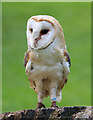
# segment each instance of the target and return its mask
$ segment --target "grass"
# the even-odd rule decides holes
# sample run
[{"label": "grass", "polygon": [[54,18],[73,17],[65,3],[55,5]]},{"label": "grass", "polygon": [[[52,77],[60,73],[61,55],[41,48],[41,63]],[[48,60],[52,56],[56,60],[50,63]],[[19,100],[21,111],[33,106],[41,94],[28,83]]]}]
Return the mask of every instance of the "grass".
[{"label": "grass", "polygon": [[[23,65],[23,60],[25,51],[27,50],[26,33],[26,25],[28,18],[34,15],[45,14],[53,16],[59,21],[63,28],[66,42],[69,53],[70,53],[72,66],[71,67],[71,72],[69,76],[68,82],[62,91],[62,94],[63,98],[61,102],[56,104],[60,107],[67,106],[76,106],[91,105],[91,28],[90,21],[91,13],[90,15],[91,7],[91,3],[33,3],[29,2],[31,3],[1,3],[3,4],[2,23],[2,45],[3,49],[2,62],[2,73],[3,71],[2,78],[2,87],[3,97],[2,95],[3,104],[2,106],[3,110],[2,112],[14,111],[26,109],[36,108],[37,102],[37,96],[33,89],[30,89],[30,85],[27,77],[25,73],[25,69]],[[50,107],[51,103],[50,98],[45,98],[44,100],[44,104],[48,107]]]}]

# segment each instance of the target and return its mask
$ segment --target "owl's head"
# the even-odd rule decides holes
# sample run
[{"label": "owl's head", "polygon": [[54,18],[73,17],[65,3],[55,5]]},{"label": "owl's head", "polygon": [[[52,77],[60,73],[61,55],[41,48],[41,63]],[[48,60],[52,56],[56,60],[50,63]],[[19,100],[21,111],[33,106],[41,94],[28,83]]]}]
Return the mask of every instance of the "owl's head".
[{"label": "owl's head", "polygon": [[65,46],[65,44],[63,32],[62,28],[59,23],[56,19],[50,16],[46,15],[36,15],[38,16],[33,16],[28,20],[27,25],[27,34],[28,48],[39,49],[44,49],[48,47],[50,45],[55,41],[56,44],[60,44],[61,46]]}]

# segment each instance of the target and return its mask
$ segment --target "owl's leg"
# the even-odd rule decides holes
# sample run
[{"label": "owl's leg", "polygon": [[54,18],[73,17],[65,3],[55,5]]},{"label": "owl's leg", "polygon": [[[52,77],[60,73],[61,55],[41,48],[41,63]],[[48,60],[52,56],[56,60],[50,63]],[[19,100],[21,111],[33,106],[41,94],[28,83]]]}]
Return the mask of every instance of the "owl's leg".
[{"label": "owl's leg", "polygon": [[57,101],[60,102],[61,102],[62,97],[61,92],[61,90],[58,90],[57,93]]},{"label": "owl's leg", "polygon": [[43,108],[41,107],[45,108],[44,104],[42,103],[44,98],[44,94],[43,81],[42,80],[38,80],[36,83],[37,89],[38,99],[37,110],[39,108]]},{"label": "owl's leg", "polygon": [[51,107],[57,107],[56,102],[57,101],[56,94],[56,88],[52,88],[50,91],[50,95],[52,103]]},{"label": "owl's leg", "polygon": [[43,108],[41,107],[45,108],[45,105],[41,102],[43,102],[43,94],[44,93],[40,92],[38,94],[38,99],[37,110],[39,108]]}]

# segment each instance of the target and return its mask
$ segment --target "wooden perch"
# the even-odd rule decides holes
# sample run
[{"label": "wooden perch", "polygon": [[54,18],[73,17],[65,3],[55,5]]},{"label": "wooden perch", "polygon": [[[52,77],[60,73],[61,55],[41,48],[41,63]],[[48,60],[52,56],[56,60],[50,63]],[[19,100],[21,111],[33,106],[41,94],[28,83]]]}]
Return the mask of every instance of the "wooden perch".
[{"label": "wooden perch", "polygon": [[93,107],[89,106],[85,107],[86,106],[80,106],[78,107],[68,107],[56,108],[52,108],[36,109],[31,109],[19,111],[13,112],[9,112],[1,114],[0,115],[0,120],[21,120],[19,119],[23,120],[29,118],[27,119],[34,120],[53,120],[51,119],[59,120],[63,120],[67,119],[67,120],[71,119],[73,120],[78,118],[78,120],[80,119],[81,120],[81,118],[86,118],[86,120],[90,120],[90,119],[92,120],[93,118]]}]

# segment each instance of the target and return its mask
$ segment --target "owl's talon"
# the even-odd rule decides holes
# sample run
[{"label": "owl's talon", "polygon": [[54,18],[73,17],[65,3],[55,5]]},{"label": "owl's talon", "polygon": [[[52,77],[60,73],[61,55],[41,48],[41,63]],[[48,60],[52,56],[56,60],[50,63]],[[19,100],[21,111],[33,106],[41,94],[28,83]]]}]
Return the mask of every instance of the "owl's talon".
[{"label": "owl's talon", "polygon": [[56,108],[58,108],[57,104],[56,106],[56,101],[53,101],[51,107]]},{"label": "owl's talon", "polygon": [[45,105],[42,103],[38,102],[37,107],[37,109],[42,108],[42,107],[45,108]]}]

